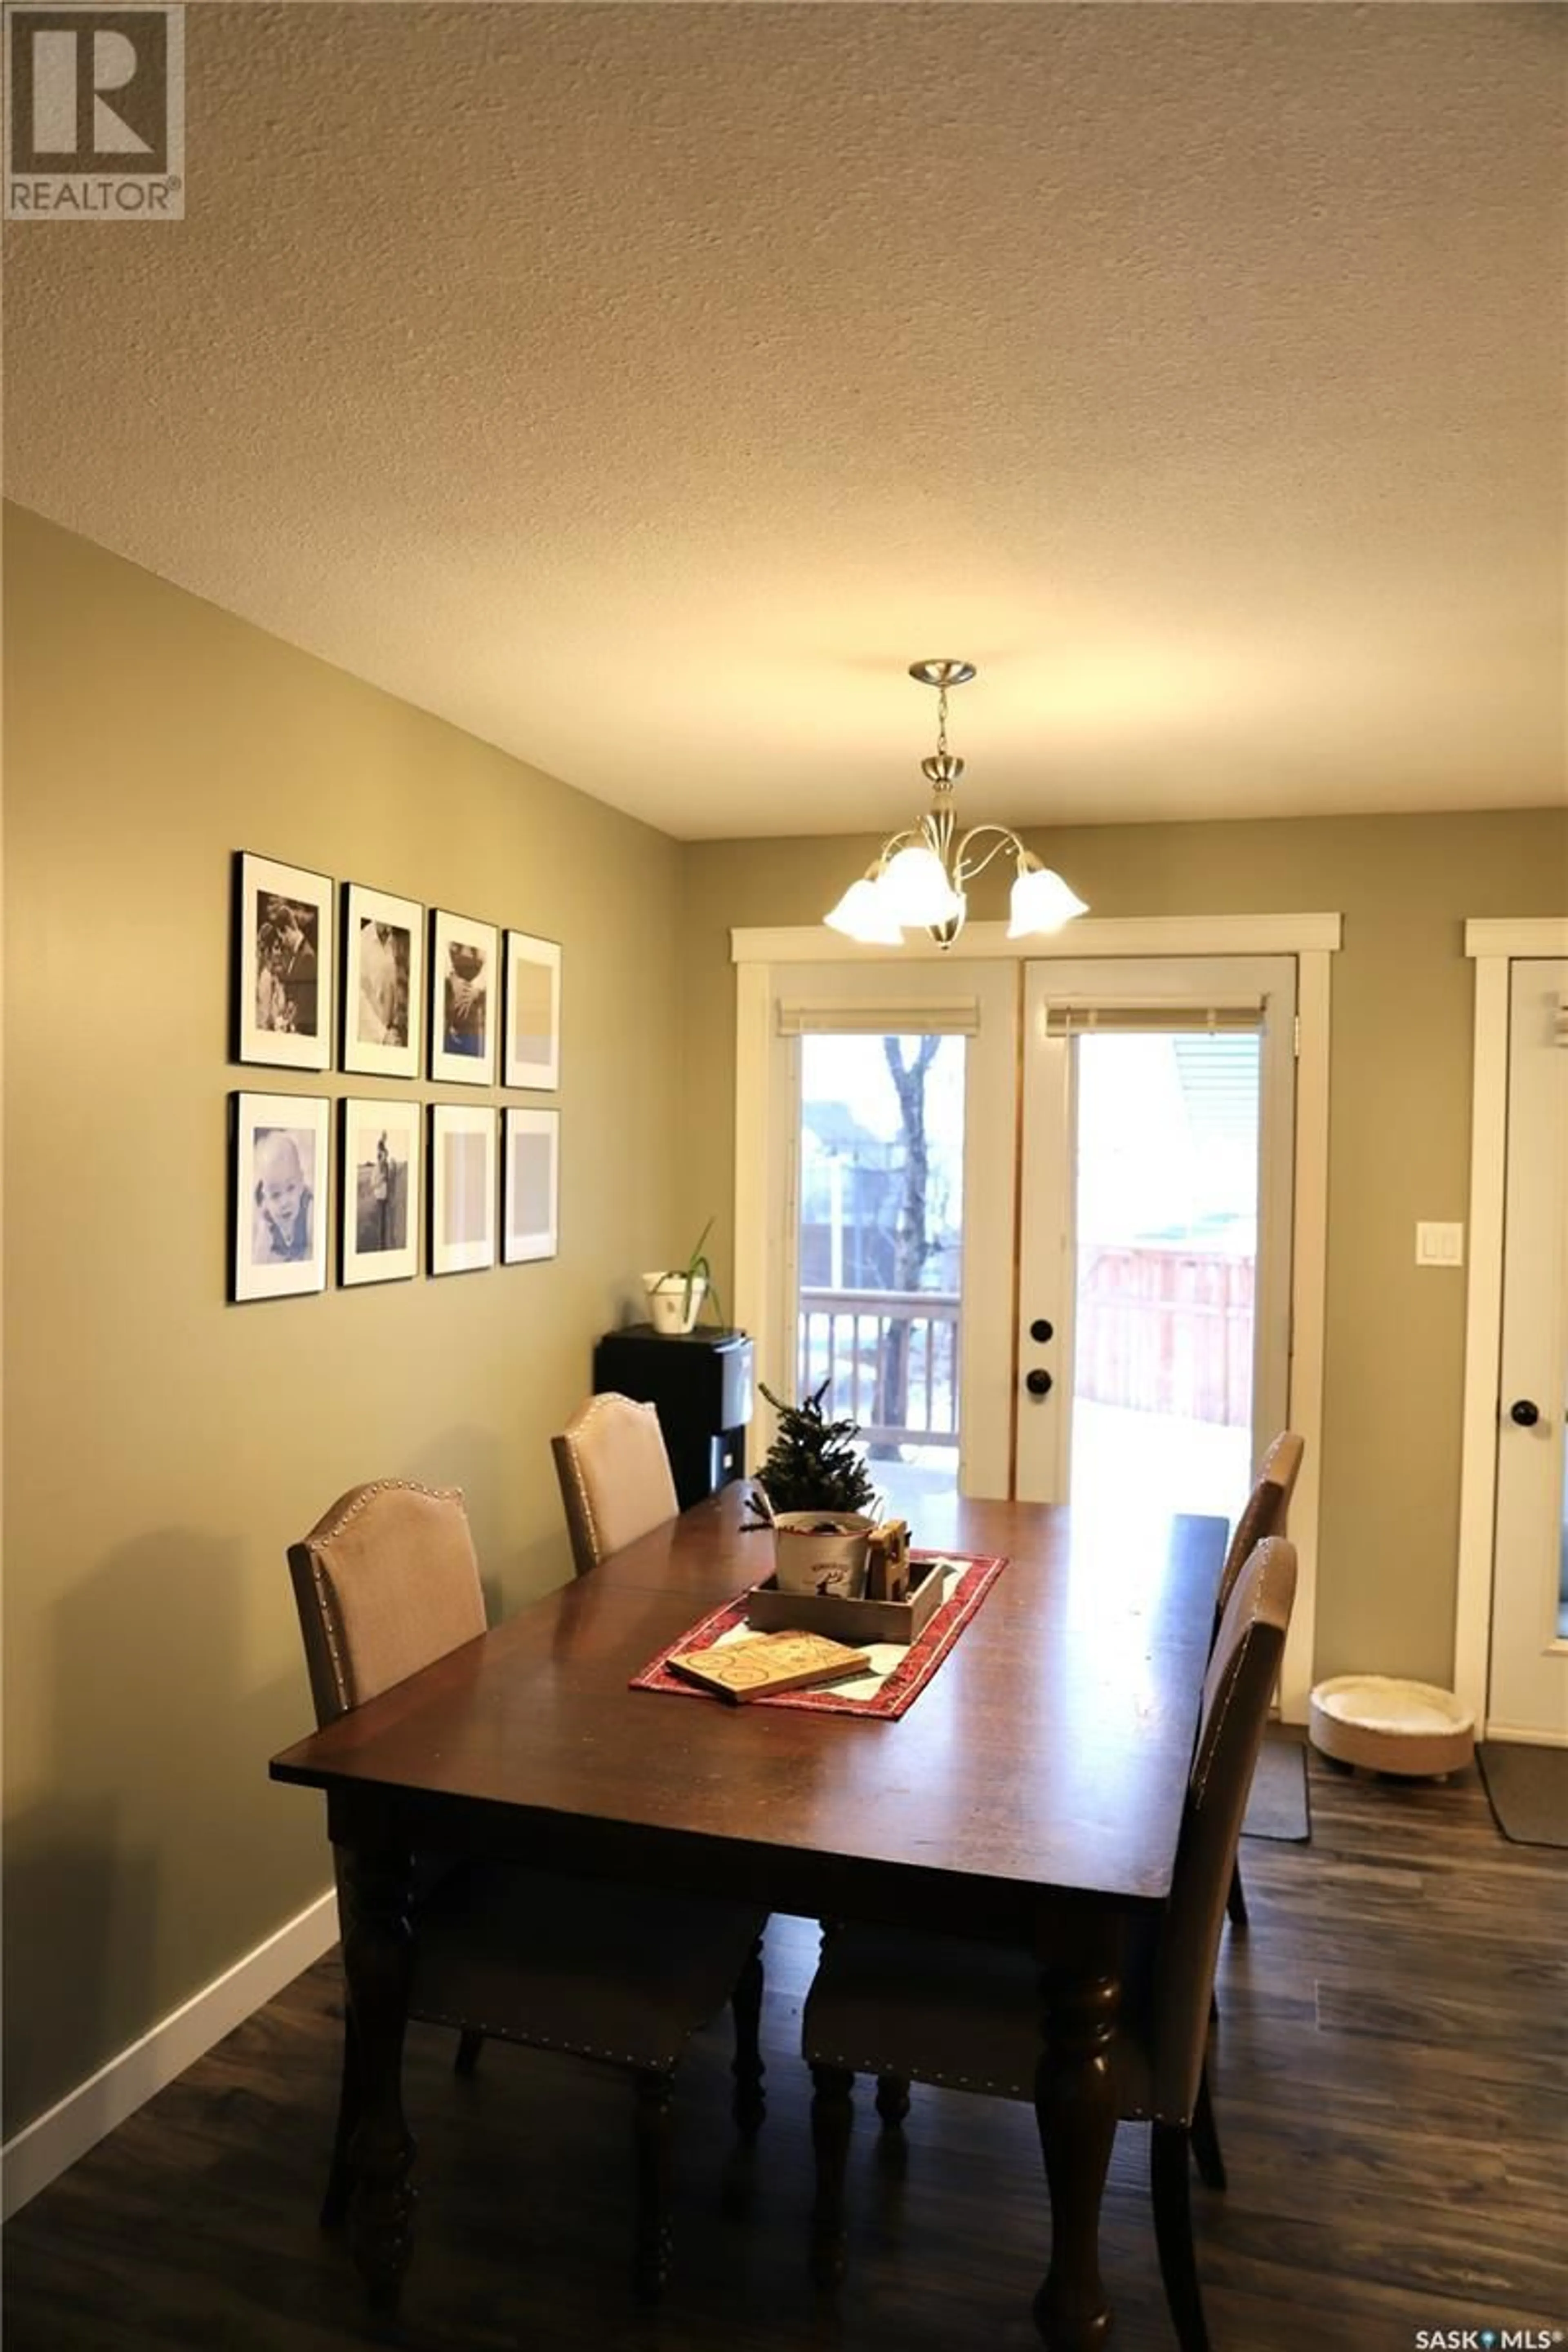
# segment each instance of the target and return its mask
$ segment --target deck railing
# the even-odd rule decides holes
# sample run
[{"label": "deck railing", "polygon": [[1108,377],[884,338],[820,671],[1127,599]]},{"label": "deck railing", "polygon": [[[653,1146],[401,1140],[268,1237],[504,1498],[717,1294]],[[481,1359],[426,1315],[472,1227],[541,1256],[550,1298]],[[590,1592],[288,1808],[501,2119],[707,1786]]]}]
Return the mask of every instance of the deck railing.
[{"label": "deck railing", "polygon": [[[1080,1266],[1076,1357],[1076,1394],[1089,1402],[1220,1425],[1247,1426],[1252,1410],[1255,1268],[1251,1258],[1168,1245],[1087,1247]],[[871,1445],[957,1446],[961,1300],[957,1294],[815,1288],[800,1292],[797,1355],[798,1394],[809,1394],[828,1379],[825,1408],[831,1417],[852,1417]]]},{"label": "deck railing", "polygon": [[957,1410],[961,1303],[957,1295],[921,1292],[854,1291],[815,1288],[800,1291],[797,1349],[798,1394],[813,1394],[826,1378],[831,1383],[823,1407],[831,1418],[852,1417],[871,1446],[903,1444],[955,1448],[958,1444]]}]

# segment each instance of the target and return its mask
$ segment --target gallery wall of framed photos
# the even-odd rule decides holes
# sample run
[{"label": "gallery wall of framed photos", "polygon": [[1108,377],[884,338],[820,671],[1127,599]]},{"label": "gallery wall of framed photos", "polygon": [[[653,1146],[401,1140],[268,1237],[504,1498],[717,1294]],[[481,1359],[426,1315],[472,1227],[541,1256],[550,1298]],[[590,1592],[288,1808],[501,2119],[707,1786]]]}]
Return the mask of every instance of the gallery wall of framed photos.
[{"label": "gallery wall of framed photos", "polygon": [[235,1303],[324,1292],[332,1257],[342,1288],[552,1259],[559,1250],[560,1108],[442,1099],[422,1087],[555,1093],[561,1083],[562,949],[557,941],[243,850],[235,854],[231,1035],[233,1059],[245,1066],[394,1082],[376,1096],[237,1089],[230,1097],[229,1298]]},{"label": "gallery wall of framed photos", "polygon": [[[398,1475],[463,1489],[492,1612],[504,1616],[571,1574],[550,1441],[589,1390],[594,1335],[638,1311],[637,1276],[684,1224],[682,1160],[689,1129],[678,1086],[687,1017],[682,845],[466,729],[11,502],[5,505],[6,1344],[27,1374],[7,1387],[5,1701],[16,1808],[6,1836],[6,1889],[30,1929],[9,1957],[25,2032],[7,2048],[5,2132],[21,2132],[315,1905],[330,1874],[318,1810],[268,1783],[264,1762],[312,1720],[285,1551],[338,1496],[361,1481]],[[231,1305],[233,1194],[253,1220],[261,1127],[298,1129],[318,1155],[324,1291]],[[495,1087],[429,1077],[431,906],[496,927],[500,975]],[[437,1099],[496,1114],[496,1269],[429,1280],[430,1103]],[[506,927],[562,941],[566,977],[559,1092],[504,1086]],[[560,1110],[563,1224],[553,1259],[518,1263],[533,1233],[528,1155],[517,1168],[518,1245],[507,1244],[505,1111]],[[263,1009],[254,950],[268,908],[252,898],[246,992],[235,1004],[237,849],[319,878],[251,878],[315,919],[282,923]],[[280,1236],[246,1253],[254,1277],[297,1282],[289,1165],[266,1202]],[[299,638],[301,589],[267,568],[258,541],[256,606]],[[395,1279],[400,1162],[416,1279]],[[241,1090],[250,1143],[243,1189],[230,1165]],[[240,1061],[230,1024],[240,1009],[261,1059]],[[331,992],[325,1028],[309,996],[310,961]],[[384,1217],[375,1116],[388,1122]],[[367,643],[382,639],[366,574]],[[84,1993],[80,1952],[102,1957]]]}]

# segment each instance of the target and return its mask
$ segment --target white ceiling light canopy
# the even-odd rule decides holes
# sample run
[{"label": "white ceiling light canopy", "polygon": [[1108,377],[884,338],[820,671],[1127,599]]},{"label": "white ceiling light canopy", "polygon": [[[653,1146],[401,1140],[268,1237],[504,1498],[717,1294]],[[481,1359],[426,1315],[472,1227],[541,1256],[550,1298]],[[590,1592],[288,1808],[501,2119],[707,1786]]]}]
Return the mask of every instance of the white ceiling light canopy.
[{"label": "white ceiling light canopy", "polygon": [[957,836],[953,793],[965,762],[947,748],[948,690],[973,679],[976,668],[963,660],[924,659],[910,666],[911,677],[939,691],[937,749],[920,764],[933,791],[931,808],[915,824],[890,836],[864,877],[853,883],[825,919],[826,925],[863,944],[902,944],[904,928],[925,929],[944,950],[960,935],[967,911],[966,885],[1005,851],[1016,861],[1007,937],[1016,939],[1056,931],[1088,908],[1059,875],[1043,866],[1009,828],[993,824],[975,825]]}]

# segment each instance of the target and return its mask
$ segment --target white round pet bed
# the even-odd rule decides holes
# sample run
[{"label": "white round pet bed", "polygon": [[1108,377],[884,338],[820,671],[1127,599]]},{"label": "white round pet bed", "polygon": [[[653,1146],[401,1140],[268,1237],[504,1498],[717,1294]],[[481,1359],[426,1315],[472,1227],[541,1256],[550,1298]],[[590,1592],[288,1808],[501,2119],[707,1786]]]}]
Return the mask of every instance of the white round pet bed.
[{"label": "white round pet bed", "polygon": [[1418,1776],[1444,1775],[1470,1762],[1474,1746],[1474,1718],[1453,1693],[1421,1682],[1381,1675],[1346,1675],[1320,1683],[1310,1693],[1310,1738],[1321,1751],[1342,1763],[1393,1774]]}]

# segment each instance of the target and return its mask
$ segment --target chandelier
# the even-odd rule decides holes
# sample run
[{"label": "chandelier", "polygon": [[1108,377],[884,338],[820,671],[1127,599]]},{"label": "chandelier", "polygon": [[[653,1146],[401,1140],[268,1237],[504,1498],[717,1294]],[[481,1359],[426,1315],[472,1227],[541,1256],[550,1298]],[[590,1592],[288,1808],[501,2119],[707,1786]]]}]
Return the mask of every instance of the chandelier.
[{"label": "chandelier", "polygon": [[975,677],[975,667],[962,660],[932,659],[911,664],[910,677],[938,690],[937,751],[919,763],[932,790],[931,806],[917,824],[890,835],[863,877],[853,883],[825,919],[826,924],[861,944],[902,945],[905,929],[925,929],[944,950],[962,931],[967,909],[966,887],[1002,852],[1016,861],[1007,937],[1014,939],[1055,931],[1088,908],[1064,880],[1030,852],[1009,827],[981,824],[957,835],[953,789],[964,772],[964,761],[947,748],[948,691]]}]

